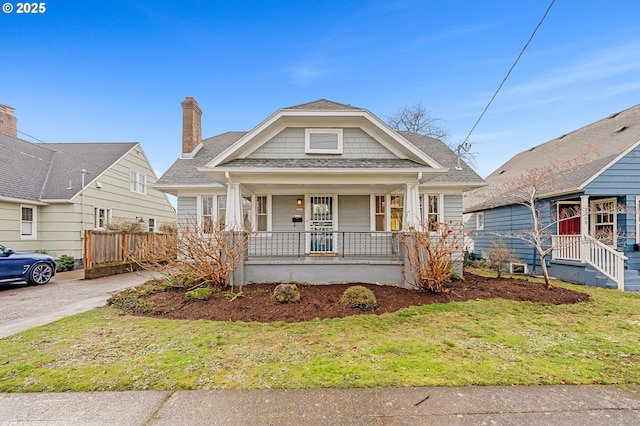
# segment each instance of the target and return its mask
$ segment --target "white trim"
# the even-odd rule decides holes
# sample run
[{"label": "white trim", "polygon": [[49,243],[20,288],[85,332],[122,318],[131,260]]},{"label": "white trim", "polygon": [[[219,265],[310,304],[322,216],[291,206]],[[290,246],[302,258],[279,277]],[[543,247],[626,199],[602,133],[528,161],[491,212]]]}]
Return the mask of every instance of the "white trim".
[{"label": "white trim", "polygon": [[[305,128],[305,153],[310,154],[343,154],[343,129],[339,128]],[[336,148],[313,148],[311,145],[311,138],[313,134],[335,134],[337,138],[336,143]]]},{"label": "white trim", "polygon": [[640,195],[636,196],[635,199],[636,219],[636,243],[640,244]]},{"label": "white trim", "polygon": [[[19,212],[19,224],[20,240],[36,240],[37,238],[38,211],[37,206],[33,205],[21,204]],[[23,234],[23,230],[22,209],[24,208],[31,209],[32,213],[32,221],[24,223],[31,223],[31,234]]]},{"label": "white trim", "polygon": [[598,204],[613,203],[614,207],[613,211],[608,213],[605,210],[605,214],[611,214],[613,218],[613,222],[611,222],[612,228],[612,238],[613,236],[611,247],[617,247],[617,214],[616,210],[617,202],[617,198],[611,197],[612,198],[597,199],[591,200],[590,205],[590,234],[593,238],[597,238],[596,233],[596,225],[606,225],[607,223],[600,224],[596,224],[595,215],[599,214],[594,207]]},{"label": "white trim", "polygon": [[[147,175],[134,169],[130,169],[129,180],[129,188],[130,192],[136,193],[144,195],[147,195],[147,191],[148,183]],[[143,190],[141,192],[140,189],[141,184],[140,182],[141,177],[144,178]],[[135,174],[135,178],[133,181],[132,179]],[[131,188],[133,183],[133,189]],[[85,187],[86,189],[86,184]]]},{"label": "white trim", "polygon": [[476,222],[476,230],[484,230],[485,228],[485,214],[482,210],[481,212],[476,212],[476,218],[475,216]]},{"label": "white trim", "polygon": [[276,112],[224,150],[206,165],[207,169],[213,168],[227,161],[237,158],[245,158],[263,144],[287,127],[307,127],[318,126],[331,123],[334,128],[337,123],[343,127],[359,127],[400,158],[418,159],[434,169],[446,169],[436,161],[407,140],[374,115],[367,110],[343,111],[317,111],[289,110],[283,109]]},{"label": "white trim", "polygon": [[[256,236],[265,236],[270,234],[259,234],[263,232],[269,233],[272,232],[272,194],[252,194],[252,219],[251,217],[252,231],[257,232]],[[267,227],[266,231],[257,231],[258,218],[257,199],[259,197],[266,197],[266,223]]]},{"label": "white trim", "polygon": [[[389,208],[389,195],[387,194],[374,193],[370,195],[370,230],[373,232],[386,232],[389,228],[390,224],[388,206]],[[380,231],[376,230],[376,197],[384,197],[384,211],[383,215],[384,223],[383,227],[384,229]],[[372,234],[375,236],[381,234]]]},{"label": "white trim", "polygon": [[583,183],[577,187],[580,190],[582,190],[589,184],[607,170],[624,157],[630,152],[640,146],[640,140],[638,140],[630,147],[624,151],[614,159],[602,168]]}]

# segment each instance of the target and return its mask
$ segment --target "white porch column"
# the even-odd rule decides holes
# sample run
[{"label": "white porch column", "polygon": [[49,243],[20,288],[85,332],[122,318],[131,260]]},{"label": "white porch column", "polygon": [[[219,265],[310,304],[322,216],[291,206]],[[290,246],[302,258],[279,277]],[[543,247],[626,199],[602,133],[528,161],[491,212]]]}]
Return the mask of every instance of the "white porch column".
[{"label": "white porch column", "polygon": [[229,173],[226,173],[227,181],[227,204],[226,209],[225,230],[229,231],[240,230],[243,228],[243,223],[240,185],[231,181]]},{"label": "white porch column", "polygon": [[403,230],[409,230],[411,227],[418,231],[422,221],[420,213],[419,187],[419,182],[415,182],[413,183],[407,183],[406,186],[404,201],[405,201],[404,208],[404,217]]},{"label": "white porch column", "polygon": [[[580,198],[580,213],[581,217],[580,224],[580,232],[581,236],[589,235],[589,218],[590,214],[589,209],[589,195],[582,195]],[[587,258],[587,251],[585,245],[581,243],[580,258],[582,262],[586,262]]]}]

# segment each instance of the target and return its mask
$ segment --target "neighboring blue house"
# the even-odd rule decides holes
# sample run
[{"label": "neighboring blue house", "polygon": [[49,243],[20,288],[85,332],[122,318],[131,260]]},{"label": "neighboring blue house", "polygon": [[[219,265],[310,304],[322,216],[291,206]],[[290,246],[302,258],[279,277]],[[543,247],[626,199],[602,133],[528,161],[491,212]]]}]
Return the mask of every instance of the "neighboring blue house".
[{"label": "neighboring blue house", "polygon": [[[563,179],[567,182],[539,203],[542,208],[541,220],[550,226],[549,244],[553,244],[553,251],[547,262],[550,275],[570,282],[636,291],[640,289],[640,104],[518,154],[496,170],[487,179],[487,187],[468,193],[465,199],[465,212],[469,218],[467,227],[474,231],[474,254],[483,257],[500,234],[513,233],[531,228],[532,216],[524,205],[498,203],[489,195],[528,170],[559,160],[570,160],[586,149],[595,150],[591,161],[573,171]],[[515,250],[522,262],[527,264],[530,271],[540,264],[533,248],[514,238],[502,238],[507,245]],[[623,212],[611,213],[616,206],[624,206]]]}]

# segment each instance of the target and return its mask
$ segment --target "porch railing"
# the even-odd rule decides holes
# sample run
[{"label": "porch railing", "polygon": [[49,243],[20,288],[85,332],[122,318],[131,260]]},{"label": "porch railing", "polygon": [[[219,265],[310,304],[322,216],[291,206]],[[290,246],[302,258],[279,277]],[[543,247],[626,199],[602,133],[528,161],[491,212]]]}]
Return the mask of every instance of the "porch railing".
[{"label": "porch railing", "polygon": [[624,261],[628,258],[611,247],[588,235],[557,235],[552,238],[553,250],[553,259],[559,260],[582,261],[588,263],[616,283],[618,289],[624,291]]},{"label": "porch railing", "polygon": [[333,231],[301,231],[299,232],[255,232],[251,234],[248,246],[248,257],[301,257],[317,255],[322,256],[353,257],[399,257],[401,244],[397,232],[355,232]]}]

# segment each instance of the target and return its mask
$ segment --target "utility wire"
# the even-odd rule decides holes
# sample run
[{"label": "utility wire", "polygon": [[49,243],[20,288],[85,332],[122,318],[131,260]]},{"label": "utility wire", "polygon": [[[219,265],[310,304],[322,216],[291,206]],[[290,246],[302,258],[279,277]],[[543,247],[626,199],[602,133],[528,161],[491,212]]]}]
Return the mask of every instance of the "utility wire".
[{"label": "utility wire", "polygon": [[494,93],[489,102],[468,134],[460,145],[462,145],[467,142],[469,138],[487,111],[513,70],[534,37],[539,28],[544,21],[548,14],[555,1],[556,0],[551,0],[551,1],[546,11],[532,33],[529,39],[520,52],[515,61],[502,81],[497,89]]}]

